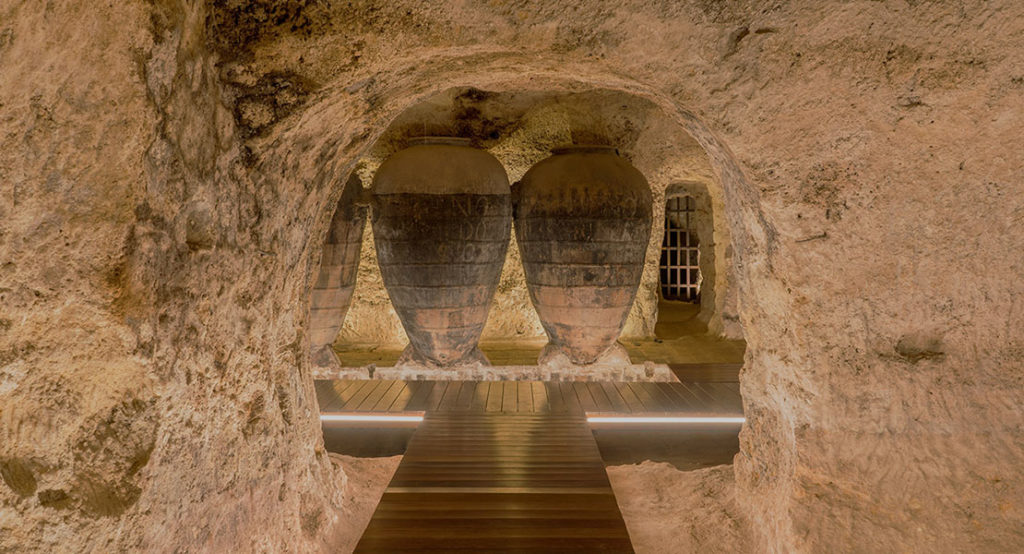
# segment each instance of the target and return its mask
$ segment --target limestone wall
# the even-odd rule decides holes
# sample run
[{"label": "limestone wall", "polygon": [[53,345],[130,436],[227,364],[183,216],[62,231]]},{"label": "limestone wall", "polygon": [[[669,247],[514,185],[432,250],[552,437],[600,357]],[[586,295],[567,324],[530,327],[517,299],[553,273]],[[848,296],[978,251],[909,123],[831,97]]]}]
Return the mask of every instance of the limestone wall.
[{"label": "limestone wall", "polygon": [[736,504],[760,551],[1016,551],[1024,547],[1024,416],[1019,408],[1024,347],[1023,170],[1019,141],[1024,115],[1024,6],[1018,2],[703,2],[469,3],[272,1],[88,3],[11,1],[0,6],[0,316],[0,548],[20,551],[148,549],[308,551],[327,546],[341,529],[343,477],[322,452],[307,358],[309,294],[320,250],[343,180],[402,111],[456,86],[492,91],[612,91],[647,101],[701,145],[722,191],[735,265],[739,317],[749,349],[741,385],[748,419],[736,461]]},{"label": "limestone wall", "polygon": [[323,449],[303,340],[308,310],[309,252],[280,245],[287,225],[287,186],[260,188],[235,126],[233,101],[221,87],[216,56],[207,49],[206,6],[168,2],[27,2],[0,4],[0,479],[0,552],[217,551],[307,551],[328,543],[332,526],[339,521],[344,474],[331,465]]}]

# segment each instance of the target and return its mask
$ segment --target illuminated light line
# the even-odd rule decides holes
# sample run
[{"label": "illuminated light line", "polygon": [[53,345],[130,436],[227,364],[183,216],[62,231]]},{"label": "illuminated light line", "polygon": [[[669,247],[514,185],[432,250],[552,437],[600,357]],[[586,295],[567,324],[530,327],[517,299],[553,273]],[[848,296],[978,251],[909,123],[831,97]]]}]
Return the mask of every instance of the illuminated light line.
[{"label": "illuminated light line", "polygon": [[646,423],[661,424],[674,424],[725,423],[745,423],[745,417],[646,417],[642,416],[630,417],[590,416],[587,419],[588,423],[627,423],[642,424]]},{"label": "illuminated light line", "polygon": [[424,415],[396,415],[374,414],[321,414],[319,419],[323,422],[423,422]]}]

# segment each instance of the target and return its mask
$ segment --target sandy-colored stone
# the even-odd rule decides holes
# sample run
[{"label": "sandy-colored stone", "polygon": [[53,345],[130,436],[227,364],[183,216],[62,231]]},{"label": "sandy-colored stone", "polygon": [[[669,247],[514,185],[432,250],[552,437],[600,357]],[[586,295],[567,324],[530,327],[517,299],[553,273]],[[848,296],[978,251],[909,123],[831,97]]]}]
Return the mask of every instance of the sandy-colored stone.
[{"label": "sandy-colored stone", "polygon": [[336,553],[348,553],[353,552],[358,541],[369,522],[381,498],[403,456],[397,456],[378,458],[362,458],[330,453],[331,461],[343,468],[346,475],[342,505],[344,516],[332,532],[334,536],[329,542]]},{"label": "sandy-colored stone", "polygon": [[339,477],[322,448],[308,358],[308,301],[328,224],[344,179],[403,111],[450,89],[558,94],[598,90],[651,105],[652,121],[691,136],[692,142],[639,142],[633,158],[676,156],[694,143],[704,150],[729,229],[740,323],[748,346],[741,384],[747,418],[735,467],[736,501],[759,552],[1015,552],[1024,549],[1024,411],[1020,410],[1024,353],[1024,175],[1019,133],[1024,126],[1024,4],[1011,0],[924,3],[895,0],[739,2],[629,0],[574,3],[320,2],[315,0],[48,2],[10,0],[0,5],[0,303],[0,549],[20,551],[307,551],[332,548],[325,537],[346,526]]},{"label": "sandy-colored stone", "polygon": [[645,461],[639,464],[607,467],[607,473],[637,554],[712,553],[742,554],[755,552],[749,526],[737,504],[732,466],[726,465],[691,471],[680,471],[668,463]]}]

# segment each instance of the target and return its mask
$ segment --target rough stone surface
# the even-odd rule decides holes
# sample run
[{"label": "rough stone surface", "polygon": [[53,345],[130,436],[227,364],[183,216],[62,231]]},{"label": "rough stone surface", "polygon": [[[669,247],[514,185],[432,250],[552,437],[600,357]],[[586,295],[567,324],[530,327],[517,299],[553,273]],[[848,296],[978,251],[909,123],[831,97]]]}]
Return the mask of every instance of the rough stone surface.
[{"label": "rough stone surface", "polygon": [[[324,2],[315,0],[50,2],[8,0],[0,9],[0,548],[15,551],[93,550],[309,551],[329,548],[333,530],[345,528],[342,479],[322,449],[308,358],[308,307],[317,261],[344,178],[402,111],[447,90],[565,92],[604,91],[649,102],[660,124],[688,133],[707,154],[730,230],[740,321],[749,347],[741,384],[747,417],[736,462],[736,507],[750,527],[755,552],[1024,550],[1024,411],[1024,278],[1024,178],[1019,132],[1024,125],[1024,4],[1014,0],[943,2],[889,0],[740,2],[630,0],[571,3]],[[676,143],[642,143],[637,156],[675,152]]]},{"label": "rough stone surface", "polygon": [[755,552],[749,526],[737,504],[732,465],[725,465],[690,471],[680,471],[669,463],[647,461],[634,465],[608,466],[607,473],[637,554],[704,553],[727,553],[734,554]]},{"label": "rough stone surface", "polygon": [[369,523],[383,494],[403,457],[397,456],[378,458],[363,458],[331,453],[330,457],[333,462],[345,468],[346,479],[342,507],[344,515],[341,523],[333,530],[334,536],[329,542],[335,547],[334,552],[345,553],[352,552],[366,527]]}]

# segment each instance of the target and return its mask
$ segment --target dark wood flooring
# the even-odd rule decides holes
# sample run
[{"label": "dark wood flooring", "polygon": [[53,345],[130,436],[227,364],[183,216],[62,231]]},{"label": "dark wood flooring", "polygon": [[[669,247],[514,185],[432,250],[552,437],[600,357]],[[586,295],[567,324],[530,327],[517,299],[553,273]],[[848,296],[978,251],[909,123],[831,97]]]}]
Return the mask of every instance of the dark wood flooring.
[{"label": "dark wood flooring", "polygon": [[[742,416],[737,377],[740,364],[691,364],[673,367],[680,383],[621,382],[441,381],[316,381],[317,396],[323,413],[425,413],[409,441],[403,458],[357,547],[355,552],[634,552],[605,470],[605,464],[586,416],[594,414]],[[629,439],[618,446],[632,449]]]},{"label": "dark wood flooring", "polygon": [[594,439],[581,410],[560,409],[541,412],[473,412],[441,409],[428,412],[410,441],[404,457],[358,545],[355,552],[634,552]]}]

